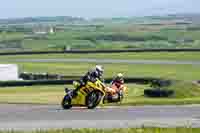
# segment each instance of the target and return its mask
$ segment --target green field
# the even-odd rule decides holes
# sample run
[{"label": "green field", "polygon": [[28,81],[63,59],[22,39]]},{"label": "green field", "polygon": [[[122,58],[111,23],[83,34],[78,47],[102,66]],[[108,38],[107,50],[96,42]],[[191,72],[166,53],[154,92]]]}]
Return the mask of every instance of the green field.
[{"label": "green field", "polygon": [[[119,24],[121,25],[114,26],[104,25],[104,27],[99,29],[87,30],[87,28],[83,30],[82,29],[78,30],[69,29],[62,32],[58,32],[53,35],[48,35],[46,39],[25,41],[23,46],[32,49],[38,49],[42,48],[45,49],[44,46],[46,43],[46,49],[53,47],[59,48],[63,48],[63,46],[69,46],[75,49],[115,49],[120,48],[124,49],[131,48],[184,48],[199,48],[199,35],[200,31],[196,30],[185,30],[184,26],[179,29],[172,28],[173,26],[163,27],[157,26],[143,26],[131,24]],[[182,43],[181,40],[186,40]]]},{"label": "green field", "polygon": [[[113,129],[95,129],[91,128],[77,129],[62,129],[46,130],[41,130],[29,132],[25,131],[27,132],[26,133],[199,133],[200,131],[200,129],[198,128],[190,128],[186,127],[178,128],[155,128],[151,127],[153,128],[127,128],[121,129],[123,128]],[[25,132],[15,131],[6,131],[8,132],[2,131],[1,133],[25,133]]]},{"label": "green field", "polygon": [[[10,33],[2,32],[0,33],[0,44],[4,48],[0,50],[3,52],[7,47],[8,44],[10,48],[15,47],[15,44],[11,44],[14,40],[21,40],[18,45],[22,47],[17,48],[20,50],[32,50],[36,51],[41,50],[63,50],[64,47],[69,47],[73,49],[118,49],[141,48],[200,48],[200,42],[199,35],[200,31],[199,25],[192,24],[190,25],[175,25],[177,24],[169,25],[153,25],[155,26],[149,25],[144,25],[136,24],[132,22],[115,24],[113,24],[112,22],[104,24],[98,28],[94,26],[79,25],[81,26],[66,25],[61,28],[61,30],[57,30],[54,34],[46,34],[44,35],[31,33],[27,34],[26,32],[8,32]],[[8,41],[5,43],[1,43],[3,41]],[[28,35],[30,37],[24,37]]]},{"label": "green field", "polygon": [[24,35],[23,33],[15,32],[8,33],[6,32],[1,32],[0,35],[0,43],[1,41],[5,41],[14,40],[23,39]]}]

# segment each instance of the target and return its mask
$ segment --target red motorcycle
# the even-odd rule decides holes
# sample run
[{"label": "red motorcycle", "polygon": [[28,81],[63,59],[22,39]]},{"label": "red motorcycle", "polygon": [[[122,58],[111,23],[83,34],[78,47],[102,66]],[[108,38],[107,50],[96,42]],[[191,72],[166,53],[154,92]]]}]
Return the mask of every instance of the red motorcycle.
[{"label": "red motorcycle", "polygon": [[105,95],[103,100],[103,104],[108,103],[115,103],[119,102],[121,103],[124,97],[124,94],[127,92],[128,88],[123,84],[113,83],[110,87],[106,87],[106,95]]}]

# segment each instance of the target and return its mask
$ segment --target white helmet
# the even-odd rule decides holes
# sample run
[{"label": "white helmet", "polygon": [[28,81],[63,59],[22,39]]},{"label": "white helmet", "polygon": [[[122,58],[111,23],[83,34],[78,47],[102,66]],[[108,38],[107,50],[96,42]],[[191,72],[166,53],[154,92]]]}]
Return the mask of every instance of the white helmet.
[{"label": "white helmet", "polygon": [[122,73],[118,73],[117,76],[117,77],[122,78],[123,78],[123,74]]},{"label": "white helmet", "polygon": [[96,64],[95,69],[99,76],[103,76],[102,75],[104,71],[103,66],[99,65],[97,65]]},{"label": "white helmet", "polygon": [[124,77],[122,73],[118,73],[116,77],[117,80],[123,80]]}]

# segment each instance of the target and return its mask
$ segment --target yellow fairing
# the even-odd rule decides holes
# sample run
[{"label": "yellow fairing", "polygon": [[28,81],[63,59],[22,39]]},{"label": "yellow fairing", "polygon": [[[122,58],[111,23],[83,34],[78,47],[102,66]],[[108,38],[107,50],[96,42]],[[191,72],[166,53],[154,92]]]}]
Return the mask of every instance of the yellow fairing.
[{"label": "yellow fairing", "polygon": [[74,98],[72,100],[72,105],[85,105],[86,98],[88,94],[94,90],[98,90],[103,93],[104,96],[105,94],[105,89],[102,82],[99,80],[98,79],[95,83],[89,82],[87,82],[86,86],[80,88],[79,92],[78,90],[78,95]]},{"label": "yellow fairing", "polygon": [[72,99],[72,103],[70,104],[75,105],[85,105],[85,101],[86,95],[80,92],[79,91],[77,96],[78,97],[76,97]]}]

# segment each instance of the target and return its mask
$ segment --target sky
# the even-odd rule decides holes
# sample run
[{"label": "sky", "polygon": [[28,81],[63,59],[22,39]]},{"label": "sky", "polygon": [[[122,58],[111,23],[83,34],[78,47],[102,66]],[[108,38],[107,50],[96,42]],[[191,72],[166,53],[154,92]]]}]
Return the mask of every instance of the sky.
[{"label": "sky", "polygon": [[158,15],[178,13],[200,13],[199,4],[200,6],[200,0],[0,0],[0,18],[13,18],[24,17],[47,16],[69,16],[89,18],[108,17],[125,17],[153,15]]}]

